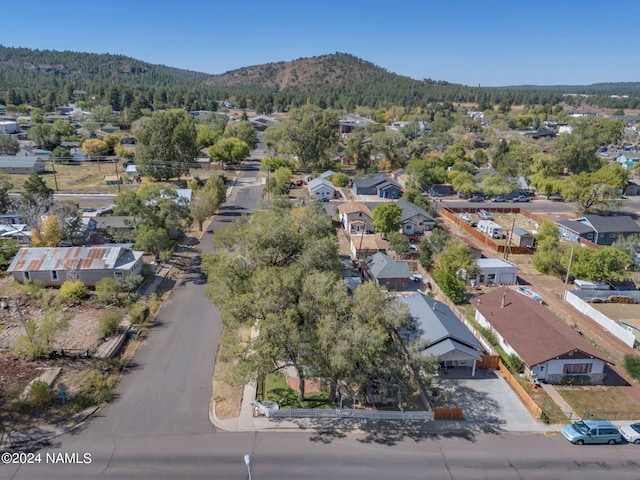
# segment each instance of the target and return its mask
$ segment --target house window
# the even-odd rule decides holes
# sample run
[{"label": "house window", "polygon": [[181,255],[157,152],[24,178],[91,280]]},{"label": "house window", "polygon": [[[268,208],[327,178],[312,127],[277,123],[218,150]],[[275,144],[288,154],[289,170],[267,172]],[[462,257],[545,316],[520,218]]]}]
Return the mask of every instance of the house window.
[{"label": "house window", "polygon": [[30,275],[28,271],[24,271],[26,272],[23,272],[23,277],[25,281],[30,281],[31,279],[30,280]]},{"label": "house window", "polygon": [[59,278],[58,275],[57,271],[52,271],[50,272],[51,280],[54,281],[58,281]]},{"label": "house window", "polygon": [[118,279],[122,279],[123,277],[123,272],[119,271],[115,271],[114,274],[115,278]]},{"label": "house window", "polygon": [[592,363],[584,363],[582,364],[564,364],[563,369],[563,374],[589,374],[592,370]]},{"label": "house window", "polygon": [[587,239],[591,239],[589,240],[593,239],[593,235],[594,234],[591,233],[587,234]]}]

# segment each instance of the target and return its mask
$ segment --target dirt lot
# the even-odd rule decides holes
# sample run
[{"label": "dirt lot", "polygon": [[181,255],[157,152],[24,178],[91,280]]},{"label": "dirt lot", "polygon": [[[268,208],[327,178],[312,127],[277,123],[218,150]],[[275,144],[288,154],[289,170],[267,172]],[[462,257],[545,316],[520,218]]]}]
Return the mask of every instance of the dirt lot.
[{"label": "dirt lot", "polygon": [[[54,175],[50,163],[47,168],[47,172],[41,175],[49,187],[56,189],[57,180],[57,190],[61,192],[67,192],[80,193],[84,192],[117,194],[121,191],[136,188],[138,184],[134,182],[129,184],[126,180],[127,176],[123,172],[124,168],[121,164],[111,163],[83,162],[73,165],[56,165]],[[224,171],[215,167],[211,168],[195,169],[190,170],[190,176],[198,175],[204,181],[211,176],[217,176]],[[14,186],[12,190],[22,191],[22,185],[29,175],[8,174],[10,181]],[[104,175],[112,175],[116,173],[116,167],[118,173],[125,179],[125,183],[121,184],[119,189],[117,185],[105,185]]]}]

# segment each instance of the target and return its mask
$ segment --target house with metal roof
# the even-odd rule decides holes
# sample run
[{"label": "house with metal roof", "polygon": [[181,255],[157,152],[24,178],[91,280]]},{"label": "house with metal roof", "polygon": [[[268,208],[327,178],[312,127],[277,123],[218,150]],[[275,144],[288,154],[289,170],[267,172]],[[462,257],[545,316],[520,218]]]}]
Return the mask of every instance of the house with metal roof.
[{"label": "house with metal roof", "polygon": [[565,377],[572,376],[588,377],[591,383],[602,383],[604,376],[605,360],[593,345],[541,303],[508,287],[501,287],[472,300],[472,304],[475,309],[475,319],[480,325],[491,330],[506,353],[510,355],[516,355],[523,361],[525,374],[529,378],[535,378],[559,385]]},{"label": "house with metal roof", "polygon": [[44,159],[34,156],[0,156],[0,171],[9,174],[23,174],[42,173],[46,170],[45,166],[46,162]]},{"label": "house with metal roof", "polygon": [[401,221],[402,227],[402,232],[406,235],[421,234],[427,231],[433,230],[437,224],[436,220],[424,209],[410,202],[400,199],[397,203],[402,209]]},{"label": "house with metal roof", "polygon": [[315,198],[321,200],[330,199],[334,198],[335,194],[335,188],[333,184],[328,180],[324,178],[316,178],[308,182],[308,189],[314,199]]},{"label": "house with metal roof", "polygon": [[475,280],[478,284],[493,285],[502,284],[506,285],[515,284],[517,279],[517,267],[515,264],[499,258],[479,258],[474,260],[478,266],[479,270],[478,276]]},{"label": "house with metal roof", "polygon": [[406,290],[408,286],[408,281],[411,275],[411,271],[407,262],[398,262],[382,252],[376,252],[365,260],[363,274],[365,279],[374,281],[379,285],[386,287],[389,290]]},{"label": "house with metal roof", "polygon": [[397,296],[398,300],[408,306],[410,318],[410,329],[405,333],[409,340],[420,339],[425,340],[425,347],[420,354],[424,357],[438,357],[442,368],[471,367],[471,375],[475,377],[476,363],[482,360],[480,353],[484,353],[484,349],[480,343],[447,305],[432,298],[419,293]]},{"label": "house with metal roof", "polygon": [[61,286],[66,280],[79,280],[88,286],[93,286],[104,277],[119,279],[131,274],[137,275],[141,272],[143,261],[143,252],[120,246],[94,246],[90,247],[59,247],[21,248],[6,271],[12,274],[15,280],[21,283],[39,281],[48,286]]},{"label": "house with metal roof", "polygon": [[32,235],[31,230],[28,225],[15,223],[16,224],[10,224],[0,223],[0,239],[5,240],[12,240],[16,242],[21,245],[28,245],[31,243],[31,239]]},{"label": "house with metal roof", "polygon": [[560,238],[579,243],[581,237],[598,245],[611,245],[619,238],[639,237],[640,233],[640,227],[629,215],[623,215],[605,216],[590,214],[586,214],[581,217],[574,219],[561,220],[555,221],[560,233]]}]

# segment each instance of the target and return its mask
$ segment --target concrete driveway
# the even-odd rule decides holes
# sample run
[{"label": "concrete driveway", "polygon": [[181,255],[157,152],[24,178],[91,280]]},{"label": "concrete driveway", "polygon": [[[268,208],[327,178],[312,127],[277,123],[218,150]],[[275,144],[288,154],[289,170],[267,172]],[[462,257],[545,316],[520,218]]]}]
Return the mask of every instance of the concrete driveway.
[{"label": "concrete driveway", "polygon": [[553,427],[537,421],[524,406],[517,396],[498,371],[491,369],[477,369],[475,377],[471,377],[471,368],[441,369],[439,383],[444,395],[449,395],[455,404],[463,408],[464,421],[458,422],[456,426],[477,430],[490,431],[514,431],[518,432],[547,431],[553,431]]}]

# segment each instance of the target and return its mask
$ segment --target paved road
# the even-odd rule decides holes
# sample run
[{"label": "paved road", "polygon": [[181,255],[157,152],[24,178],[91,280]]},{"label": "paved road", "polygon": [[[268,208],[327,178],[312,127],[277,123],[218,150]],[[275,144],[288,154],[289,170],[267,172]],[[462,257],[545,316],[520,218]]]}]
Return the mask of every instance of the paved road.
[{"label": "paved road", "polygon": [[[74,433],[62,436],[40,451],[40,463],[20,466],[0,465],[0,479],[15,479],[243,479],[248,478],[242,455],[249,452],[253,457],[253,478],[257,480],[343,478],[347,479],[430,478],[558,478],[567,479],[604,478],[628,479],[640,477],[639,449],[632,445],[585,447],[573,447],[560,436],[508,434],[496,435],[469,432],[430,434],[380,428],[367,433],[349,433],[337,430],[286,432],[234,433],[219,432],[209,423],[207,412],[211,391],[211,376],[220,327],[218,311],[203,298],[204,280],[195,264],[183,283],[176,287],[158,318],[158,322],[135,356],[135,362],[120,384],[116,400]],[[210,230],[224,227],[233,216],[250,211],[260,195],[255,170],[248,170],[234,187],[227,206]],[[76,455],[83,460],[85,452],[91,455],[91,463],[51,463],[61,454]],[[207,233],[198,248],[205,252],[210,248],[211,236]]]}]

